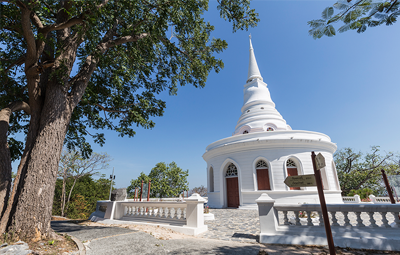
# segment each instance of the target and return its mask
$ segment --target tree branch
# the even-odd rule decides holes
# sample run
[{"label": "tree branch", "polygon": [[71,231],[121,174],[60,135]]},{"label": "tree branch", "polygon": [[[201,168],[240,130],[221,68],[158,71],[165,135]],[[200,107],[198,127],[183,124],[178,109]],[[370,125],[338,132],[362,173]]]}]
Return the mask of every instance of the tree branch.
[{"label": "tree branch", "polygon": [[42,28],[39,32],[42,33],[47,33],[51,31],[60,30],[71,27],[74,25],[78,24],[82,24],[84,19],[80,17],[75,17],[63,22],[56,24],[49,25]]},{"label": "tree branch", "polygon": [[130,42],[135,42],[140,40],[151,35],[148,33],[141,33],[143,34],[125,36],[114,39],[104,43],[100,44],[100,48],[101,52],[102,53],[106,52],[104,51],[112,47],[122,44]]},{"label": "tree branch", "polygon": [[43,25],[41,21],[37,15],[35,14],[37,13],[31,12],[30,17],[35,26],[39,29],[42,29],[43,27]]},{"label": "tree branch", "polygon": [[10,69],[16,65],[21,65],[25,62],[26,58],[25,56],[26,55],[22,56],[8,66],[5,71],[7,73]]}]

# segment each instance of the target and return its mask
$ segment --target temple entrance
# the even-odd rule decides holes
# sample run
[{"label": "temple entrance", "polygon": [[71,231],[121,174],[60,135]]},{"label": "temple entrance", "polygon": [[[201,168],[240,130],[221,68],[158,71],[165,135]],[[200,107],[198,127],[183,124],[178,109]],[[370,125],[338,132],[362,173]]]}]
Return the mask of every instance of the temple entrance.
[{"label": "temple entrance", "polygon": [[226,183],[227,204],[227,207],[235,207],[235,208],[239,207],[240,203],[239,196],[239,191],[238,174],[236,166],[232,163],[227,166],[225,175]]},{"label": "temple entrance", "polygon": [[239,207],[240,204],[239,199],[239,192],[238,177],[235,177],[231,178],[226,178],[227,194],[227,206],[230,207],[235,207],[235,208]]}]

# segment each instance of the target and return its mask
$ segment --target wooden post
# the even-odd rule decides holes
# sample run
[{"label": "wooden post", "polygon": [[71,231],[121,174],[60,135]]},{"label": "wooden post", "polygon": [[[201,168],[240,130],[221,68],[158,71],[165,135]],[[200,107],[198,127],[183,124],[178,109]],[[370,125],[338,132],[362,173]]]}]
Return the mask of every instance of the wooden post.
[{"label": "wooden post", "polygon": [[149,201],[150,196],[150,192],[151,180],[149,180],[148,185],[147,201]]},{"label": "wooden post", "polygon": [[142,179],[141,183],[141,187],[140,198],[140,203],[142,200],[143,186],[143,182],[144,182]]},{"label": "wooden post", "polygon": [[387,176],[384,169],[381,169],[383,180],[385,184],[388,194],[392,204],[395,204],[396,203],[394,199],[392,191],[388,181]]},{"label": "wooden post", "polygon": [[333,239],[332,235],[331,226],[330,226],[328,214],[324,195],[320,170],[317,170],[315,159],[316,156],[313,150],[311,155],[315,177],[317,185],[318,193],[321,206],[322,216],[323,214],[324,223],[329,249],[330,255],[336,255]]}]

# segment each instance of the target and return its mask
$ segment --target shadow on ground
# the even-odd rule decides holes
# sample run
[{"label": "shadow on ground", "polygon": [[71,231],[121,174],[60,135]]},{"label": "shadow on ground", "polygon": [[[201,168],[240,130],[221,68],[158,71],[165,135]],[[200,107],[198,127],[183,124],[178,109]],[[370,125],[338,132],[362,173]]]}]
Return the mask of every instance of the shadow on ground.
[{"label": "shadow on ground", "polygon": [[242,233],[234,233],[232,236],[232,237],[237,238],[247,239],[256,240],[258,243],[259,241],[259,235],[250,234]]}]

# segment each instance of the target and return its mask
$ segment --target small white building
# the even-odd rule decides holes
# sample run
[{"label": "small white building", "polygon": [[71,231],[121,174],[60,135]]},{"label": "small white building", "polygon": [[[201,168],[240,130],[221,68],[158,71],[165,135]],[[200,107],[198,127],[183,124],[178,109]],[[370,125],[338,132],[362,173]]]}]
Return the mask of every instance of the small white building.
[{"label": "small white building", "polygon": [[216,141],[208,146],[202,158],[207,162],[208,206],[215,208],[233,207],[246,208],[257,208],[255,201],[262,193],[266,193],[278,203],[319,203],[316,187],[290,188],[285,185],[284,181],[287,176],[296,175],[313,174],[313,168],[311,158],[311,152],[322,153],[326,161],[326,167],[321,170],[325,195],[327,203],[342,203],[341,193],[333,157],[337,147],[327,135],[317,132],[297,130],[292,130],[275,107],[266,84],[263,80],[258,67],[250,38],[250,54],[248,76],[244,89],[244,103],[241,109],[242,113],[238,121],[233,136]]}]

